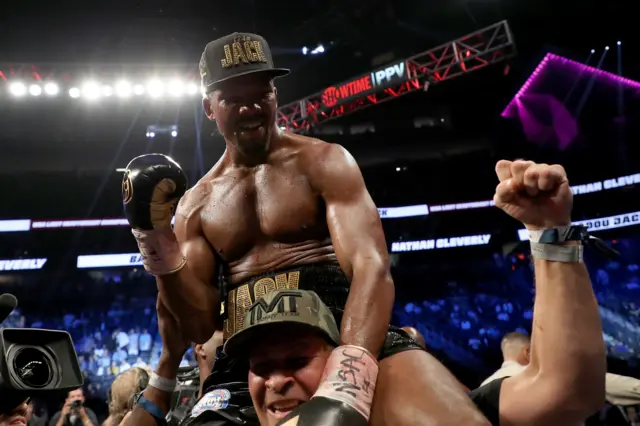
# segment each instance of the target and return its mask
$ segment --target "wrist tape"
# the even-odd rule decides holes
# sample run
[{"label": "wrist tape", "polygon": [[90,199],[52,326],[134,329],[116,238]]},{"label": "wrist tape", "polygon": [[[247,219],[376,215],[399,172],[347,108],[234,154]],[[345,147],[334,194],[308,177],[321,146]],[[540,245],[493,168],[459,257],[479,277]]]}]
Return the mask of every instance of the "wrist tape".
[{"label": "wrist tape", "polygon": [[186,259],[180,250],[178,242],[171,228],[158,228],[151,230],[131,229],[136,240],[142,257],[142,262],[146,270],[151,274],[155,276],[167,275],[176,272],[186,265]]},{"label": "wrist tape", "polygon": [[565,245],[549,244],[530,242],[531,252],[534,259],[538,259],[568,263],[583,263],[583,251],[584,249],[582,244]]},{"label": "wrist tape", "polygon": [[370,354],[366,349],[357,346],[343,345],[333,350],[326,364],[320,386],[313,397],[323,397],[340,401],[352,406],[369,421],[372,402],[379,369],[377,359]]},{"label": "wrist tape", "polygon": [[153,387],[161,391],[168,392],[174,392],[177,384],[177,379],[168,379],[160,376],[156,373],[152,371],[149,381],[148,385]]}]

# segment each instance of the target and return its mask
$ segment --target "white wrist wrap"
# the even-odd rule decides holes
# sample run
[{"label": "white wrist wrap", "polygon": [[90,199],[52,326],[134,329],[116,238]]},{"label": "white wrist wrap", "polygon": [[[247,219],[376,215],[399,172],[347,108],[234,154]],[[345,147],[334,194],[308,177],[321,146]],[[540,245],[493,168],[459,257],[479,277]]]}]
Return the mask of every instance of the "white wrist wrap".
[{"label": "white wrist wrap", "polygon": [[545,244],[534,242],[530,242],[532,256],[537,259],[567,263],[583,263],[583,248],[582,244],[574,245],[567,245]]},{"label": "white wrist wrap", "polygon": [[148,385],[153,387],[161,391],[168,392],[172,392],[176,389],[177,379],[168,379],[160,376],[156,373],[152,371],[149,381]]},{"label": "white wrist wrap", "polygon": [[143,265],[148,272],[155,276],[167,275],[179,271],[186,263],[186,259],[181,252],[176,237],[171,228],[159,228],[151,230],[146,230],[132,229],[132,233],[136,239],[142,258]]}]

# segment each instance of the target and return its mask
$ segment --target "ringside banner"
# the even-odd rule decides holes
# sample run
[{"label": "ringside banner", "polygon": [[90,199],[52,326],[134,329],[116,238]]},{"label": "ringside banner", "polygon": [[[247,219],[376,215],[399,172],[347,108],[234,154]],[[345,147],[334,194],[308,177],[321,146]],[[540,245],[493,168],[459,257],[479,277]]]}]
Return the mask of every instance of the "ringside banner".
[{"label": "ringside banner", "polygon": [[[39,220],[21,219],[0,220],[0,233],[13,232],[23,232],[44,229],[67,229],[128,226],[127,220],[123,218],[99,218],[94,219]],[[378,207],[379,216],[383,219],[391,219],[426,216],[430,214],[439,213],[490,208],[494,206],[493,200],[479,200],[438,205],[436,204],[426,204],[392,207]],[[580,195],[592,193],[640,184],[640,173],[573,186],[571,188],[574,195]]]},{"label": "ringside banner", "polygon": [[87,255],[78,256],[77,261],[77,269],[96,268],[118,267],[135,266],[142,266],[142,261],[140,253],[124,253],[122,254]]},{"label": "ringside banner", "polygon": [[[423,240],[403,241],[395,241],[391,243],[390,252],[395,253],[425,251],[468,247],[485,246],[491,243],[491,234],[476,234],[478,235],[456,236]],[[81,269],[92,268],[123,267],[142,266],[140,253],[123,253],[121,254],[89,255],[77,256],[77,268]],[[574,224],[585,225],[591,232],[640,225],[640,211],[608,217],[573,222]],[[528,233],[524,228],[518,231],[518,238],[522,241],[528,240]]]},{"label": "ringside banner", "polygon": [[[577,221],[572,222],[573,225],[581,225],[586,226],[589,232],[593,232],[621,228],[640,224],[640,211],[607,217]],[[526,229],[519,229],[518,234],[520,241],[526,241],[529,239],[528,232]]]},{"label": "ringside banner", "polygon": [[41,269],[47,261],[47,258],[32,258],[28,259],[20,259],[0,260],[0,271],[14,271],[37,270]]}]

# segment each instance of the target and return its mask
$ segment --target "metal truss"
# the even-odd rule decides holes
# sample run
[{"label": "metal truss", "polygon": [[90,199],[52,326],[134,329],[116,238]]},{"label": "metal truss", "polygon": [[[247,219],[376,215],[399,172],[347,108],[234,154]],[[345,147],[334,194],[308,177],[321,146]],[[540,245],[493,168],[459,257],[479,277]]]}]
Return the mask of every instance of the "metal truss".
[{"label": "metal truss", "polygon": [[365,108],[385,102],[428,87],[428,85],[443,82],[515,56],[517,52],[507,20],[503,21],[411,57],[405,60],[409,79],[401,84],[360,98],[350,102],[329,107],[322,102],[324,92],[320,92],[280,107],[277,116],[278,125],[282,128],[297,133],[306,133],[313,127],[330,120],[335,119]]}]

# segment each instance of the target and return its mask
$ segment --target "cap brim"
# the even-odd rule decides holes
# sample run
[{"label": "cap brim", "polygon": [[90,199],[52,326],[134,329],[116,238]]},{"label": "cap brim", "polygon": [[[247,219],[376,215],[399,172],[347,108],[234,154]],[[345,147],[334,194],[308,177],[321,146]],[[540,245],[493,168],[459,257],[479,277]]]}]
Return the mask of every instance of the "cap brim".
[{"label": "cap brim", "polygon": [[211,83],[204,87],[208,88],[212,88],[221,83],[227,81],[243,76],[253,74],[263,74],[270,75],[271,78],[277,78],[285,76],[290,73],[290,69],[276,68],[270,68],[272,69],[251,70],[239,73],[233,75],[216,81]]},{"label": "cap brim", "polygon": [[273,330],[287,330],[287,334],[293,329],[318,332],[330,340],[332,339],[327,335],[326,331],[319,327],[301,321],[289,320],[284,321],[271,322],[255,325],[244,330],[238,332],[226,341],[224,345],[224,352],[230,357],[249,357],[250,348],[263,336]]}]

